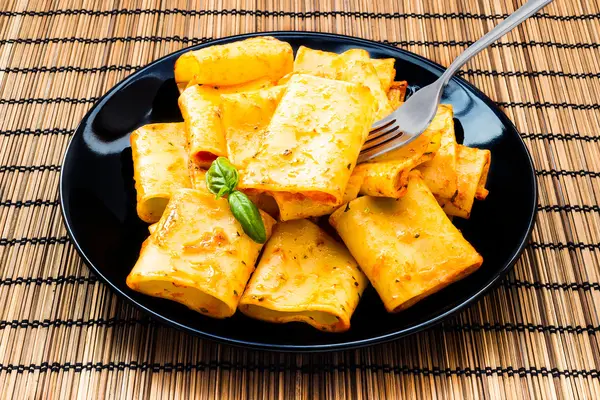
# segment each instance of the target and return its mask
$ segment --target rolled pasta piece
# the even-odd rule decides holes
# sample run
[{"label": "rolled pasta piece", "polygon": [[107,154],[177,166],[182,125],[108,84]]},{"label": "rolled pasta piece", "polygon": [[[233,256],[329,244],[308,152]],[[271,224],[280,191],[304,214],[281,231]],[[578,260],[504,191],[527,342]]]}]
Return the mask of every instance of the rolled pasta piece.
[{"label": "rolled pasta piece", "polygon": [[453,115],[453,110],[451,105],[440,105],[445,122],[444,127],[441,131],[441,141],[440,146],[432,159],[423,163],[416,167],[421,172],[424,181],[434,195],[444,198],[450,198],[457,189],[457,171],[456,152],[457,144],[454,130]]},{"label": "rolled pasta piece", "polygon": [[295,321],[305,322],[320,330],[332,332],[341,332],[349,329],[351,317],[368,282],[348,250],[329,236],[317,226],[307,220],[296,220],[277,224],[265,248],[260,261],[240,301],[240,311],[250,317],[276,323],[283,323]]},{"label": "rolled pasta piece", "polygon": [[137,211],[139,218],[148,223],[158,222],[173,192],[181,188],[190,188],[191,184],[188,174],[188,157],[185,147],[185,131],[183,123],[158,123],[143,126],[134,131],[130,137],[132,152],[135,185],[137,198]]},{"label": "rolled pasta piece", "polygon": [[235,85],[226,86],[206,85],[199,84],[194,78],[187,84],[185,88],[195,85],[206,86],[215,90],[221,95],[226,94],[230,94],[248,92],[264,89],[271,87],[275,85],[275,81],[271,78],[267,77],[263,77],[255,80]]},{"label": "rolled pasta piece", "polygon": [[368,60],[354,59],[347,61],[343,58],[343,53],[335,62],[337,73],[334,78],[342,81],[359,83],[369,88],[375,100],[375,105],[376,109],[375,116],[375,121],[387,116],[392,112],[392,108],[386,92],[383,88],[374,66]]},{"label": "rolled pasta piece", "polygon": [[309,198],[333,205],[340,204],[355,162],[373,121],[374,109],[374,100],[368,88],[360,85],[299,74],[292,77],[284,94],[268,126],[268,132],[263,139],[258,152],[248,160],[240,172],[240,188],[248,190],[273,193],[277,192],[300,193]]},{"label": "rolled pasta piece", "polygon": [[185,90],[179,97],[179,106],[184,119],[187,135],[189,157],[201,167],[208,168],[214,159],[220,156],[226,156],[226,144],[222,128],[220,117],[220,95],[216,90],[211,88],[197,85],[192,85]]},{"label": "rolled pasta piece", "polygon": [[[371,59],[368,52],[362,49],[351,49],[341,54],[313,49],[304,46],[300,46],[296,54],[293,70],[296,73],[307,74],[324,77],[331,79],[336,79],[336,75],[339,71],[340,66],[352,60],[367,60],[372,64],[381,83],[381,87],[385,93],[388,91],[396,73],[394,66],[395,60],[391,58],[385,59]],[[342,58],[341,63],[336,62],[337,58]]]},{"label": "rolled pasta piece", "polygon": [[292,71],[293,61],[293,52],[289,43],[280,41],[273,37],[264,36],[251,38],[222,45],[216,45],[185,53],[176,60],[174,73],[176,83],[188,82],[194,79],[197,83],[205,85],[230,86],[252,81],[260,78],[267,77],[275,81]]},{"label": "rolled pasta piece", "polygon": [[244,168],[248,161],[259,151],[269,124],[286,88],[285,86],[276,86],[270,88],[244,93],[222,95],[221,100],[221,116],[223,129],[226,140],[228,157],[232,164],[239,168]]},{"label": "rolled pasta piece", "polygon": [[331,52],[323,51],[309,48],[304,46],[300,46],[297,51],[293,66],[294,73],[307,74],[333,79],[337,71],[333,63],[338,58],[339,54]]},{"label": "rolled pasta piece", "polygon": [[385,59],[371,59],[371,62],[375,68],[376,71],[381,83],[382,88],[385,92],[389,91],[396,76],[395,63],[395,58],[387,58]]},{"label": "rolled pasta piece", "polygon": [[407,87],[407,81],[394,81],[387,92],[387,96],[390,102],[390,105],[393,110],[397,109],[404,101],[405,99]]},{"label": "rolled pasta piece", "polygon": [[[296,194],[281,192],[277,192],[272,195],[277,204],[279,211],[279,220],[284,221],[322,216],[328,215],[335,211],[340,205],[335,205],[325,204],[315,200],[306,197],[300,194]],[[360,171],[355,170],[348,181],[341,204],[345,204],[357,197],[365,175]]]},{"label": "rolled pasta piece", "polygon": [[436,196],[440,205],[448,215],[460,217],[466,219],[470,217],[475,198],[482,200],[487,196],[488,192],[485,187],[491,159],[491,154],[489,150],[473,148],[461,145],[457,145],[457,186],[455,192],[448,197]]},{"label": "rolled pasta piece", "polygon": [[[173,300],[205,315],[216,318],[225,318],[233,315],[236,310],[240,297],[253,270],[262,245],[255,242],[246,235],[238,221],[233,217],[226,199],[222,198],[216,199],[213,194],[193,189],[181,189],[174,193],[162,217],[147,240],[143,243],[139,258],[126,280],[127,284],[131,289],[152,296]],[[268,235],[275,221],[265,213],[261,213]]]},{"label": "rolled pasta piece", "polygon": [[433,158],[440,147],[442,133],[448,129],[452,129],[452,116],[451,109],[441,105],[429,127],[416,139],[406,145],[357,166],[355,170],[364,171],[365,177],[360,192],[362,194],[372,196],[400,198],[406,191],[409,172],[419,165]]},{"label": "rolled pasta piece", "polygon": [[342,207],[332,214],[329,221],[341,236],[344,242],[380,296],[388,312],[396,312],[406,309],[427,296],[468,275],[480,267],[484,260],[471,245],[465,240],[460,232],[450,221],[422,179],[418,170],[410,173],[407,193],[400,200],[367,196],[361,197]]}]

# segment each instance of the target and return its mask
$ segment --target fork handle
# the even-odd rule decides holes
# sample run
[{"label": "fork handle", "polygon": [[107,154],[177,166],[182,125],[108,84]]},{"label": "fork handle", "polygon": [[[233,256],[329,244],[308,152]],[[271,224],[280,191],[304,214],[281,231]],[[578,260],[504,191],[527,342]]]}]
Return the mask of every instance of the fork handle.
[{"label": "fork handle", "polygon": [[539,10],[554,0],[530,0],[522,6],[474,43],[458,56],[446,70],[443,75],[438,79],[442,81],[442,86],[446,86],[452,76],[467,62],[474,56],[504,35],[516,27]]}]

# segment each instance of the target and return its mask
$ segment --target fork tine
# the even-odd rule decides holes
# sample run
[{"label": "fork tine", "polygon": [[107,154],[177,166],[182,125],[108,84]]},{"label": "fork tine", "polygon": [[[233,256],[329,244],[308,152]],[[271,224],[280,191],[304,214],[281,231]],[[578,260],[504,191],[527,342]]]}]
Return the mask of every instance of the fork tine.
[{"label": "fork tine", "polygon": [[365,143],[365,144],[375,139],[384,135],[387,135],[392,129],[396,129],[395,126],[396,126],[395,121],[377,130],[373,131],[371,131]]},{"label": "fork tine", "polygon": [[362,151],[366,151],[372,148],[379,146],[384,143],[395,138],[400,137],[403,133],[399,129],[399,127],[396,123],[384,131],[379,133],[376,137],[370,138],[363,144]]},{"label": "fork tine", "polygon": [[356,164],[364,163],[374,158],[387,152],[389,147],[394,146],[392,147],[397,148],[408,142],[412,141],[413,137],[406,135],[401,134],[390,138],[386,141],[368,149],[363,149],[360,153]]},{"label": "fork tine", "polygon": [[392,112],[391,114],[375,122],[371,127],[371,132],[376,131],[377,131],[390,124],[391,123],[395,122],[396,118],[395,116],[395,112]]}]

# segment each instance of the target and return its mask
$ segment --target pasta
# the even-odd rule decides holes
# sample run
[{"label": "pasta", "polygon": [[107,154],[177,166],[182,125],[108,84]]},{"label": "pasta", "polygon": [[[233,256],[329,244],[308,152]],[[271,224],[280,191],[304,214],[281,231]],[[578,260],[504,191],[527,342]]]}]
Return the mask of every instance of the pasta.
[{"label": "pasta", "polygon": [[191,159],[199,165],[206,168],[210,166],[211,162],[219,156],[226,156],[226,145],[221,123],[220,114],[220,96],[218,92],[211,88],[193,85],[184,90],[179,99],[179,104],[186,126],[188,146]]},{"label": "pasta", "polygon": [[[330,214],[337,209],[340,205],[332,205],[320,202],[306,197],[302,195],[282,192],[275,192],[273,197],[277,204],[279,211],[279,220],[284,221],[306,218],[317,217]],[[351,176],[346,187],[342,200],[342,204],[345,204],[357,197],[365,175],[360,171],[355,170]]]},{"label": "pasta", "polygon": [[434,195],[447,198],[451,198],[457,188],[457,180],[456,151],[457,145],[454,131],[453,112],[451,105],[440,105],[444,120],[444,126],[441,132],[441,138],[440,147],[437,151],[432,159],[421,164],[416,168],[422,173],[423,179]]},{"label": "pasta", "polygon": [[274,86],[275,80],[269,77],[263,77],[250,81],[234,85],[225,86],[209,85],[204,85],[198,82],[194,79],[188,82],[185,88],[195,85],[206,86],[211,88],[217,91],[220,95],[227,94],[240,93],[254,91],[268,88]]},{"label": "pasta", "polygon": [[410,172],[407,193],[399,200],[366,196],[357,199],[333,213],[330,218],[330,223],[338,232],[381,298],[388,312],[398,312],[411,306],[423,298],[438,291],[449,284],[473,272],[482,264],[482,258],[462,236],[459,230],[454,227],[423,181],[418,171]]},{"label": "pasta", "polygon": [[240,311],[251,317],[277,323],[296,321],[304,322],[324,331],[340,332],[349,329],[351,317],[368,282],[347,249],[330,237],[316,225],[306,220],[299,220],[276,224],[271,239],[265,247],[264,253],[240,301]]},{"label": "pasta", "polygon": [[[404,102],[408,82],[396,80],[395,59],[374,59],[365,49],[350,49],[340,54],[300,46],[294,59],[291,45],[271,37],[258,37],[183,53],[175,63],[174,78],[180,94],[178,102],[184,122],[149,124],[131,134],[138,217],[148,223],[149,234],[125,283],[134,291],[179,303],[204,315],[219,319],[231,317],[239,309],[247,317],[274,323],[301,322],[325,332],[343,332],[350,329],[350,321],[370,281],[389,313],[400,312],[479,268],[484,260],[452,224],[452,217],[469,218],[475,201],[488,197],[486,186],[491,156],[489,151],[462,146],[456,142],[452,105],[441,105],[429,127],[411,143],[357,166],[357,159],[374,121],[389,114]],[[339,233],[342,243],[326,233],[325,221]]]},{"label": "pasta", "polygon": [[449,127],[452,122],[451,109],[441,104],[436,115],[428,128],[415,140],[402,147],[375,158],[369,162],[358,165],[356,169],[363,172],[365,176],[360,192],[365,195],[398,198],[405,195],[409,172],[420,164],[432,159],[440,147],[442,135]]},{"label": "pasta", "polygon": [[447,197],[437,196],[438,201],[446,213],[450,215],[468,219],[470,216],[475,197],[482,200],[487,196],[487,191],[485,188],[491,155],[489,150],[482,150],[461,145],[457,145],[457,188],[454,193]]},{"label": "pasta", "polygon": [[130,137],[134,170],[135,185],[137,196],[137,211],[139,218],[148,223],[158,222],[173,192],[178,189],[192,187],[187,168],[188,158],[185,148],[185,131],[182,123],[160,123],[146,125],[133,132]]},{"label": "pasta", "polygon": [[334,205],[340,203],[354,164],[373,120],[373,99],[368,89],[363,86],[305,75],[296,75],[291,78],[287,88],[268,127],[269,134],[264,137],[259,150],[247,163],[241,171],[240,186],[245,189],[253,189],[258,191],[300,193],[307,197]]},{"label": "pasta", "polygon": [[396,74],[394,66],[395,60],[390,58],[386,59],[369,59],[369,53],[361,49],[352,49],[340,54],[312,49],[301,45],[297,52],[293,67],[294,72],[314,75],[334,79],[340,66],[344,63],[336,64],[337,58],[343,58],[344,62],[355,60],[369,60],[373,65],[380,80],[383,91],[387,92]]},{"label": "pasta", "polygon": [[393,82],[390,86],[389,90],[387,91],[387,95],[390,105],[393,110],[397,109],[404,101],[406,93],[407,87],[407,81],[399,81],[397,82]]},{"label": "pasta", "polygon": [[221,113],[221,118],[227,146],[227,153],[231,162],[238,168],[244,168],[249,160],[258,152],[269,124],[285,90],[286,86],[277,86],[270,88],[246,93],[232,94],[222,96]]},{"label": "pasta", "polygon": [[337,68],[336,79],[348,82],[357,82],[369,88],[375,100],[375,120],[381,119],[390,114],[392,110],[388,97],[382,86],[374,66],[367,60],[352,60],[345,63],[341,57],[335,62],[343,64]]},{"label": "pasta", "polygon": [[176,83],[188,82],[194,79],[198,84],[224,86],[237,85],[265,77],[269,77],[275,81],[292,70],[293,60],[293,52],[291,46],[272,37],[257,37],[217,46],[213,46],[185,53],[176,60],[174,74]]},{"label": "pasta", "polygon": [[[131,289],[150,295],[175,301],[203,314],[217,318],[229,317],[235,312],[239,299],[252,272],[257,258],[262,246],[254,242],[244,234],[239,224],[232,215],[225,199],[216,199],[212,194],[193,189],[180,189],[174,194],[158,224],[148,239],[144,243],[140,252],[140,257],[127,278],[127,284]],[[263,219],[269,235],[274,220],[263,212]]]}]

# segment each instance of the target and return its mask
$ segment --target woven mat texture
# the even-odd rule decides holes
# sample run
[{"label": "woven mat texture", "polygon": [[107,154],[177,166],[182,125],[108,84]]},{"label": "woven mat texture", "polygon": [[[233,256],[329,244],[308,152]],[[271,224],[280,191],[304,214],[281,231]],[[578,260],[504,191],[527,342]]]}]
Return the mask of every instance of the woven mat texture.
[{"label": "woven mat texture", "polygon": [[507,279],[469,308],[432,329],[386,344],[346,352],[300,355],[250,351],[205,341],[153,322],[120,300],[92,275],[68,240],[58,205],[58,185],[61,159],[76,125],[98,97],[139,67],[180,48],[238,33],[274,30],[306,30],[341,33],[390,43],[446,65],[462,50],[522,4],[522,0],[493,1],[473,0],[337,0],[101,1],[38,1],[0,0],[0,398],[105,398],[241,399],[334,398],[383,399],[416,398],[464,399],[489,398],[600,398],[600,134],[600,1],[558,0],[470,62],[460,74],[497,102],[517,126],[533,157],[539,180],[539,214],[530,244]]}]

